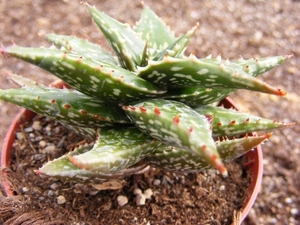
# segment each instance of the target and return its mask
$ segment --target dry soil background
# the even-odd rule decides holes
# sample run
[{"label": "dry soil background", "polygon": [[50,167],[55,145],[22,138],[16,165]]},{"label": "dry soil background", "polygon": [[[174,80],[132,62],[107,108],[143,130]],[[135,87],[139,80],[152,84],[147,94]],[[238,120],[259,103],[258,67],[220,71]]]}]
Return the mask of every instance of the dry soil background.
[{"label": "dry soil background", "polygon": [[[234,100],[241,105],[244,110],[254,114],[287,122],[293,121],[297,123],[293,128],[276,131],[270,141],[264,145],[265,169],[261,191],[248,219],[248,224],[300,224],[300,139],[299,135],[300,131],[299,122],[300,102],[299,98],[300,90],[300,2],[289,0],[271,0],[267,1],[255,0],[243,0],[211,1],[205,0],[195,1],[163,0],[159,1],[145,0],[148,5],[162,17],[173,30],[179,35],[199,22],[200,28],[187,51],[194,51],[197,56],[204,57],[210,54],[214,56],[221,53],[224,58],[235,59],[241,54],[244,58],[255,57],[263,57],[274,55],[294,54],[294,57],[282,66],[264,75],[262,79],[273,85],[283,89],[289,93],[286,97],[278,97],[244,91],[240,91],[233,96]],[[106,46],[103,37],[91,20],[84,6],[80,4],[78,0],[51,0],[0,0],[0,45],[10,45],[12,41],[22,46],[31,46],[50,45],[40,37],[46,33],[53,32],[61,34],[75,34],[80,37],[86,36],[90,41],[101,42]],[[90,0],[89,4],[95,4],[98,9],[124,22],[134,25],[134,21],[138,20],[142,8],[139,0],[107,1]],[[4,69],[33,78],[39,82],[46,84],[55,79],[52,76],[34,67],[20,61],[12,59],[7,59],[0,56],[0,70]],[[0,101],[0,147],[2,144],[6,131],[18,108]],[[16,87],[3,76],[0,76],[0,88]]]}]

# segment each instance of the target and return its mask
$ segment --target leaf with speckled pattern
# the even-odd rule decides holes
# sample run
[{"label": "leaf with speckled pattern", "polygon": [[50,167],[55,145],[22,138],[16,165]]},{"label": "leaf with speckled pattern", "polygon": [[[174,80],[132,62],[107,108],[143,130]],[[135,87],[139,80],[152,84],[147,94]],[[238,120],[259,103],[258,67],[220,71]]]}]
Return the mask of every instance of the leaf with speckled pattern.
[{"label": "leaf with speckled pattern", "polygon": [[154,56],[166,48],[171,44],[175,42],[177,38],[174,35],[162,20],[148,7],[144,7],[141,17],[139,21],[134,29],[137,33],[141,34],[141,38],[145,41],[149,41],[149,45],[151,56]]},{"label": "leaf with speckled pattern", "polygon": [[48,41],[50,41],[59,47],[64,47],[65,50],[71,52],[75,52],[81,56],[95,61],[100,60],[100,62],[106,62],[110,64],[117,65],[117,62],[111,54],[105,50],[99,45],[88,41],[89,40],[79,38],[74,36],[63,35],[51,34],[44,35]]},{"label": "leaf with speckled pattern", "polygon": [[242,70],[228,64],[219,63],[215,60],[209,60],[207,59],[203,60],[196,58],[192,53],[190,57],[181,59],[168,56],[161,61],[149,61],[148,65],[142,68],[140,67],[138,72],[138,76],[148,81],[162,89],[174,89],[194,86],[208,88],[224,88],[245,89],[278,95],[285,95],[285,93],[251,76]]},{"label": "leaf with speckled pattern", "polygon": [[[197,172],[206,169],[211,168],[211,165],[202,158],[192,152],[188,151],[188,150],[171,147],[172,146],[163,145],[155,150],[152,154],[148,155],[144,160],[148,165],[169,171],[192,172]],[[224,162],[230,162],[239,157],[243,155],[268,139],[272,134],[266,134],[268,135],[246,137],[232,140],[217,141],[216,145],[220,156]]]},{"label": "leaf with speckled pattern", "polygon": [[245,60],[243,59],[242,58],[232,63],[238,64],[237,65],[239,66],[246,72],[250,75],[256,77],[280,65],[285,62],[293,56],[291,55],[287,55],[283,56],[275,56],[264,58],[258,58]]},{"label": "leaf with speckled pattern", "polygon": [[180,58],[184,55],[182,54],[189,41],[194,35],[199,25],[198,24],[181,37],[176,40],[176,41],[172,43],[165,49],[159,53],[155,56],[154,56],[152,60],[157,61],[163,60],[164,55]]},{"label": "leaf with speckled pattern", "polygon": [[51,176],[51,177],[62,178],[66,180],[85,182],[92,181],[104,181],[110,179],[115,179],[124,177],[130,175],[143,169],[146,165],[142,164],[138,164],[128,168],[126,168],[117,172],[107,174],[99,172],[93,172],[79,168],[70,162],[69,158],[74,156],[83,154],[91,150],[93,146],[91,145],[83,145],[85,146],[80,146],[76,148],[71,152],[60,157],[52,161],[48,162],[36,171],[37,174]]},{"label": "leaf with speckled pattern", "polygon": [[[179,101],[184,103],[190,106],[195,107],[209,104],[220,100],[227,97],[228,95],[237,91],[237,89],[224,89],[220,88],[216,89],[212,89],[199,87],[186,87],[177,89],[169,90],[163,98]],[[226,61],[222,61],[222,63],[226,64],[230,63],[230,65],[243,70],[251,76],[255,77],[263,73],[268,71],[277,66],[283,63],[292,56],[290,54],[285,56],[279,56],[257,59],[251,59],[247,60],[239,59],[238,61],[232,62]],[[200,59],[202,60],[206,60],[210,61],[213,60],[221,62],[220,60],[214,59]]]},{"label": "leaf with speckled pattern", "polygon": [[146,155],[151,153],[154,149],[161,145],[162,143],[155,140],[149,136],[143,133],[135,127],[128,128],[108,129],[101,128],[98,132],[98,137],[97,141],[94,146],[91,150],[83,154],[70,157],[70,161],[75,165],[80,168],[94,172],[98,172],[107,174],[114,173],[131,166],[143,159]]},{"label": "leaf with speckled pattern", "polygon": [[132,124],[126,116],[122,109],[116,104],[105,102],[83,94],[75,90],[65,89],[59,89],[52,87],[45,87],[40,88],[40,86],[30,87],[25,87],[17,89],[8,89],[4,90],[0,89],[0,99],[21,106],[37,113],[62,122],[73,125],[94,128],[96,127],[125,125]]},{"label": "leaf with speckled pattern", "polygon": [[216,102],[222,99],[223,99],[235,90],[236,89],[212,89],[208,88],[192,87],[188,87],[184,88],[169,90],[164,96],[165,99],[167,99],[179,101],[188,105],[192,107],[197,107],[210,104],[214,102]]},{"label": "leaf with speckled pattern", "polygon": [[124,24],[114,19],[103,13],[99,12],[96,8],[91,6],[86,3],[87,8],[90,14],[104,35],[111,46],[114,50],[119,59],[120,64],[125,68],[131,71],[136,71],[136,66],[141,66],[143,50],[145,46],[145,42],[139,37],[135,31],[130,28],[129,24]]},{"label": "leaf with speckled pattern", "polygon": [[264,118],[252,115],[248,113],[241,112],[234,109],[227,109],[222,107],[205,106],[194,108],[194,110],[202,115],[213,115],[212,127],[213,131],[213,136],[217,137],[218,136],[233,136],[248,133],[260,131],[265,131],[293,125],[292,123],[285,123]]},{"label": "leaf with speckled pattern", "polygon": [[133,73],[120,67],[103,62],[102,64],[97,63],[89,59],[81,58],[76,54],[68,53],[62,51],[58,49],[50,48],[27,48],[14,45],[3,49],[2,48],[3,53],[22,59],[52,73],[67,83],[73,88],[87,95],[108,101],[117,101],[119,102],[150,97],[156,97],[162,95],[165,91],[161,91],[149,82],[137,76]]},{"label": "leaf with speckled pattern", "polygon": [[189,107],[182,103],[168,100],[153,99],[151,100],[144,100],[134,103],[130,106],[123,106],[124,111],[132,121],[140,130],[156,139],[157,139],[168,145],[186,149],[198,155],[226,175],[227,172],[220,159],[213,139],[211,133],[211,125],[210,121],[211,117],[207,117],[199,114]]}]

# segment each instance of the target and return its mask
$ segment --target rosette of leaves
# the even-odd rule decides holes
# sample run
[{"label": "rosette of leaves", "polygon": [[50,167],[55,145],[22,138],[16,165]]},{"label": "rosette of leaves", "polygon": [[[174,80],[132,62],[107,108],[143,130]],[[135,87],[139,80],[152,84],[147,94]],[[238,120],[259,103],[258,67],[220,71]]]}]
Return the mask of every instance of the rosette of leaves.
[{"label": "rosette of leaves", "polygon": [[115,56],[105,50],[100,46],[78,37],[53,34],[44,36],[54,44],[49,48],[20,47],[16,45],[1,48],[2,54],[19,58],[50,72],[65,82],[69,88],[60,89],[42,85],[23,77],[7,72],[8,77],[20,85],[19,89],[0,90],[0,99],[16,104],[60,122],[65,126],[81,135],[92,143],[76,148],[67,154],[45,164],[37,173],[68,179],[106,179],[129,175],[138,171],[149,165],[172,171],[199,171],[213,166],[226,177],[227,171],[224,162],[228,162],[244,154],[270,137],[271,133],[255,136],[248,136],[247,133],[269,130],[289,125],[229,109],[213,106],[220,100],[239,89],[244,89],[282,96],[286,93],[255,78],[286,61],[291,56],[279,56],[257,59],[244,60],[240,58],[236,61],[222,60],[220,56],[216,57],[198,58],[193,54],[185,56],[184,51],[187,44],[196,31],[198,24],[180,37],[176,37],[154,12],[145,6],[140,21],[133,28],[114,19],[85,3],[89,13],[104,35],[114,51]]}]

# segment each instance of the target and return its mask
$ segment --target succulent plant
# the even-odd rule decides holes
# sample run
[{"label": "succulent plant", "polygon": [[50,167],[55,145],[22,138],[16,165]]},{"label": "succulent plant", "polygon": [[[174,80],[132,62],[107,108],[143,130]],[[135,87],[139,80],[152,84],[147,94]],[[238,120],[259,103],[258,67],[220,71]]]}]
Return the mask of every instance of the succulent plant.
[{"label": "succulent plant", "polygon": [[286,94],[255,77],[281,64],[291,57],[290,55],[246,60],[240,58],[236,61],[222,60],[220,55],[216,57],[197,58],[194,54],[184,55],[185,48],[200,24],[198,24],[178,39],[153,11],[145,6],[140,20],[134,28],[120,22],[84,3],[93,19],[104,35],[114,51],[117,58],[100,46],[74,36],[51,34],[45,36],[53,45],[49,48],[20,47],[16,45],[1,48],[2,54],[22,59],[52,73],[65,82],[65,88],[48,87],[9,72],[3,73],[22,87],[18,89],[0,90],[0,99],[24,107],[37,113],[59,121],[68,128],[88,139],[90,143],[76,148],[67,154],[45,164],[37,173],[68,179],[106,179],[129,175],[143,169],[148,165],[167,170],[180,171],[199,171],[213,166],[225,176],[227,172],[224,162],[229,162],[249,151],[270,137],[271,133],[250,137],[246,134],[258,131],[264,131],[290,125],[240,112],[232,109],[226,109],[216,105],[220,100],[239,89],[244,89],[282,96]]}]

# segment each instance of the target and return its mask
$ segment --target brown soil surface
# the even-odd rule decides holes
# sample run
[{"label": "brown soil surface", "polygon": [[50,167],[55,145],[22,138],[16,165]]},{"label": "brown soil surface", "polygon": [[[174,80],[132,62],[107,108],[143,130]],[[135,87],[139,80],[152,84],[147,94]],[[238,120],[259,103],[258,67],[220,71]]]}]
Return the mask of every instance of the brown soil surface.
[{"label": "brown soil surface", "polygon": [[[264,145],[265,169],[261,192],[245,224],[300,224],[300,180],[300,140],[299,136],[300,130],[299,122],[300,102],[299,98],[300,84],[299,60],[300,56],[300,2],[289,0],[272,0],[268,1],[250,0],[236,1],[232,0],[224,1],[172,1],[168,0],[156,1],[144,1],[175,30],[176,34],[180,35],[199,21],[200,27],[195,37],[191,42],[188,52],[194,51],[197,56],[204,57],[210,54],[216,55],[221,53],[224,58],[235,59],[241,54],[244,58],[291,54],[295,56],[282,66],[264,75],[261,79],[288,92],[287,97],[280,97],[240,91],[232,97],[244,110],[254,114],[287,122],[293,121],[297,123],[293,128],[276,131],[270,141]],[[78,1],[62,0],[49,1],[11,0],[1,0],[0,5],[0,44],[9,45],[12,41],[22,46],[31,46],[50,45],[40,36],[46,33],[54,32],[60,34],[75,34],[80,37],[85,37],[94,42],[103,42],[103,46],[107,46],[102,35],[92,22],[85,8]],[[95,4],[98,9],[122,21],[132,25],[138,20],[142,8],[139,1],[125,0],[112,4],[112,1],[92,1],[88,3]],[[48,84],[54,77],[21,61],[0,57],[0,69],[7,69],[34,79],[41,83]],[[18,108],[8,104],[0,102],[0,147],[7,129]],[[16,87],[3,76],[0,76],[0,88]]]}]

